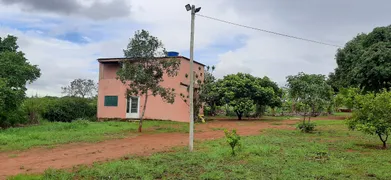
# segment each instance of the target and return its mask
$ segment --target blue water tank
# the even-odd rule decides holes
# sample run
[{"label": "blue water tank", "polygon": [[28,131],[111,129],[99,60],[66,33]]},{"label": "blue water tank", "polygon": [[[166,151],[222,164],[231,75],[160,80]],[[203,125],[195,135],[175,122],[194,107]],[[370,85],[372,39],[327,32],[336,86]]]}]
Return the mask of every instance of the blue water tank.
[{"label": "blue water tank", "polygon": [[168,53],[167,51],[167,56],[170,57],[175,57],[179,55],[179,53],[174,51],[169,51]]}]

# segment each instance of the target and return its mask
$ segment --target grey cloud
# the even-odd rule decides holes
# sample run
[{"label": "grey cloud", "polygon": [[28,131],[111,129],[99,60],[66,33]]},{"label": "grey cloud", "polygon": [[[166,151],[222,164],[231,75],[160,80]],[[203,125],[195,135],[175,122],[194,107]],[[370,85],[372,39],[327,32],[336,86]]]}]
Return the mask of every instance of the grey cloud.
[{"label": "grey cloud", "polygon": [[130,13],[130,7],[125,0],[113,0],[110,2],[102,2],[98,0],[88,7],[83,5],[76,0],[0,0],[0,3],[7,5],[13,5],[15,4],[20,5],[23,10],[34,12],[47,12],[59,14],[64,15],[77,15],[82,16],[96,20],[104,20],[112,18],[127,17]]}]

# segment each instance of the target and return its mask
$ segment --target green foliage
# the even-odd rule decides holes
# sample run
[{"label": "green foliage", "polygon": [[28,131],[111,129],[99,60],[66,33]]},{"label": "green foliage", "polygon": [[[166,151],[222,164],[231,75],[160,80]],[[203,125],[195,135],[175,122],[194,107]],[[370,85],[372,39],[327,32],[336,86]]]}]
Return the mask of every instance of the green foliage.
[{"label": "green foliage", "polygon": [[[293,179],[347,179],[391,179],[390,163],[391,159],[390,153],[391,149],[381,151],[371,148],[371,144],[367,143],[375,138],[371,136],[363,136],[358,132],[348,131],[342,121],[325,120],[316,122],[321,131],[317,133],[307,134],[289,130],[268,130],[259,135],[242,137],[241,142],[246,145],[241,148],[241,152],[234,156],[227,156],[231,150],[222,147],[226,146],[226,139],[199,142],[194,152],[188,152],[188,148],[179,147],[170,152],[157,153],[150,156],[128,156],[119,160],[101,163],[77,168],[72,171],[68,170],[49,170],[41,175],[41,179],[75,179]],[[30,177],[36,177],[36,175],[19,175],[19,179],[26,179]]]},{"label": "green foliage", "polygon": [[288,76],[287,79],[289,89],[289,93],[293,99],[297,102],[302,102],[305,107],[303,107],[304,111],[304,117],[307,113],[307,107],[311,109],[311,115],[316,116],[320,114],[323,110],[327,109],[327,106],[332,103],[332,99],[333,91],[330,85],[326,81],[326,76],[319,74],[306,74],[301,72],[297,75],[292,76]]},{"label": "green foliage", "polygon": [[175,99],[175,89],[167,87],[162,87],[161,83],[164,81],[163,77],[165,73],[168,77],[172,77],[176,76],[179,67],[180,61],[176,59],[168,59],[170,58],[161,59],[157,58],[165,56],[166,52],[163,43],[156,37],[150,35],[148,31],[142,30],[136,32],[134,36],[130,41],[124,52],[125,57],[131,59],[126,61],[122,62],[122,66],[117,73],[121,82],[127,85],[127,96],[145,96],[144,107],[141,114],[139,131],[141,132],[142,128],[142,122],[147,105],[148,97],[150,95],[155,96],[159,95],[163,100],[169,103],[173,103]]},{"label": "green foliage", "polygon": [[24,56],[24,52],[18,51],[17,38],[13,36],[8,36],[5,38],[0,38],[0,127],[5,128],[15,125],[15,120],[13,120],[14,116],[17,112],[25,97],[26,85],[28,83],[30,83],[40,77],[40,69],[35,65],[31,65]]},{"label": "green foliage", "polygon": [[382,88],[391,88],[391,62],[388,60],[391,59],[391,26],[379,27],[373,29],[373,31],[368,34],[361,33],[346,44],[344,48],[338,50],[336,57],[338,67],[336,68],[334,73],[330,74],[331,83],[337,88],[346,87],[357,87],[366,92],[371,91],[379,92]]},{"label": "green foliage", "polygon": [[224,130],[225,135],[227,143],[230,145],[231,149],[231,153],[234,157],[236,155],[235,152],[235,147],[239,145],[240,145],[240,141],[239,143],[241,137],[237,134],[235,129],[231,130],[233,131]]},{"label": "green foliage", "polygon": [[86,97],[92,97],[96,94],[97,90],[97,85],[93,80],[89,79],[75,79],[75,80],[71,82],[69,86],[63,87],[62,86],[63,93],[67,95],[68,96],[73,96],[85,98]]},{"label": "green foliage", "polygon": [[297,128],[301,131],[305,133],[310,133],[314,131],[316,126],[316,124],[309,122],[305,123],[306,122],[302,123],[299,123],[297,126]]},{"label": "green foliage", "polygon": [[339,91],[339,93],[335,96],[334,101],[335,101],[335,105],[338,107],[344,106],[349,109],[353,109],[354,105],[356,104],[355,99],[355,97],[361,93],[359,88],[340,88]]},{"label": "green foliage", "polygon": [[[134,122],[117,122],[113,121],[97,122],[92,122],[85,119],[79,118],[69,123],[59,122],[42,122],[38,125],[16,128],[9,128],[4,130],[0,130],[0,152],[6,151],[25,150],[33,147],[46,146],[52,147],[59,144],[63,144],[75,142],[97,142],[109,139],[123,138],[133,136],[137,131],[138,123]],[[146,121],[144,125],[148,132],[154,133],[180,132],[184,133],[188,132],[188,123],[183,123],[167,121]]]},{"label": "green foliage", "polygon": [[261,106],[272,105],[276,105],[274,100],[277,93],[270,84],[274,84],[267,77],[263,78],[258,78],[253,76],[249,74],[238,73],[225,76],[222,80],[217,81],[217,88],[223,103],[226,103],[233,107],[236,114],[237,114],[239,121],[243,116],[244,114],[248,114],[251,109],[256,105]]},{"label": "green foliage", "polygon": [[386,148],[386,143],[391,132],[391,92],[384,90],[376,94],[370,93],[363,95],[357,95],[354,102],[356,102],[352,117],[348,121],[348,125],[350,129],[361,131],[367,134],[373,135],[377,135],[383,143],[383,147]]},{"label": "green foliage", "polygon": [[96,116],[96,108],[95,104],[90,102],[92,100],[82,98],[72,97],[64,97],[58,99],[48,106],[45,112],[43,112],[43,118],[53,122],[55,121],[64,122],[70,122],[77,119],[78,118],[91,118],[95,116]]}]

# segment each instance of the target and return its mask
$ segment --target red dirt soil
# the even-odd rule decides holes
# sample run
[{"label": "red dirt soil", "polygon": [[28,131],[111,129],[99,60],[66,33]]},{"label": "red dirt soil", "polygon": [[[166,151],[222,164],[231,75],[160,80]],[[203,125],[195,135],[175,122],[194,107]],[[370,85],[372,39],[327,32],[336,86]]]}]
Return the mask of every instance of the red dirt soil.
[{"label": "red dirt soil", "polygon": [[[159,134],[139,134],[135,137],[130,137],[123,139],[108,140],[103,142],[95,143],[76,143],[60,145],[53,149],[41,148],[35,148],[21,152],[12,152],[0,153],[0,179],[4,179],[8,176],[24,173],[32,174],[37,173],[41,173],[48,168],[63,169],[71,168],[74,166],[84,164],[89,165],[95,162],[101,162],[120,158],[127,155],[149,155],[153,153],[166,151],[175,146],[187,146],[188,142],[188,133],[161,133]],[[239,134],[243,136],[260,134],[262,130],[271,128],[280,129],[295,129],[293,125],[300,119],[294,120],[280,120],[268,121],[246,120],[241,121],[231,120],[220,120],[198,125],[196,127],[195,140],[209,140],[224,137],[223,127],[229,129],[235,128]],[[12,155],[16,157],[9,157]]]}]

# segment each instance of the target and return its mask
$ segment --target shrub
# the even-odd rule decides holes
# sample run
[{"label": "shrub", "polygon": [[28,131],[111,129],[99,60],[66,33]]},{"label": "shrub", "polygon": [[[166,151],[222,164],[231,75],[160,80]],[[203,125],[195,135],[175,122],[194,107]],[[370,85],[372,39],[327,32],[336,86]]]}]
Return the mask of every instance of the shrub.
[{"label": "shrub", "polygon": [[355,103],[352,117],[347,120],[347,124],[351,130],[356,130],[361,131],[367,134],[373,135],[377,135],[383,144],[383,148],[387,148],[387,142],[388,138],[391,133],[391,118],[390,120],[391,112],[391,91],[384,90],[376,94],[370,93],[363,95],[357,95],[354,97]]},{"label": "shrub", "polygon": [[65,97],[57,100],[52,104],[49,105],[46,111],[46,112],[43,113],[43,117],[48,120],[51,121],[70,122],[78,118],[90,118],[95,116],[96,112],[96,107],[93,103],[89,102],[92,100],[74,97]]},{"label": "shrub", "polygon": [[315,130],[316,124],[309,122],[305,123],[302,123],[298,124],[297,128],[303,132],[308,133],[313,132]]},{"label": "shrub", "polygon": [[225,136],[227,141],[231,148],[231,152],[234,157],[235,154],[235,148],[237,145],[241,145],[239,144],[240,142],[239,143],[240,139],[240,136],[237,134],[235,129],[234,128],[231,132],[227,130],[223,131],[225,132]]},{"label": "shrub", "polygon": [[2,116],[0,113],[0,127],[7,128],[12,127],[16,125],[25,124],[27,121],[26,117],[24,113],[21,109],[22,108],[19,108],[15,110],[10,112],[9,113],[8,111],[6,116]]}]

